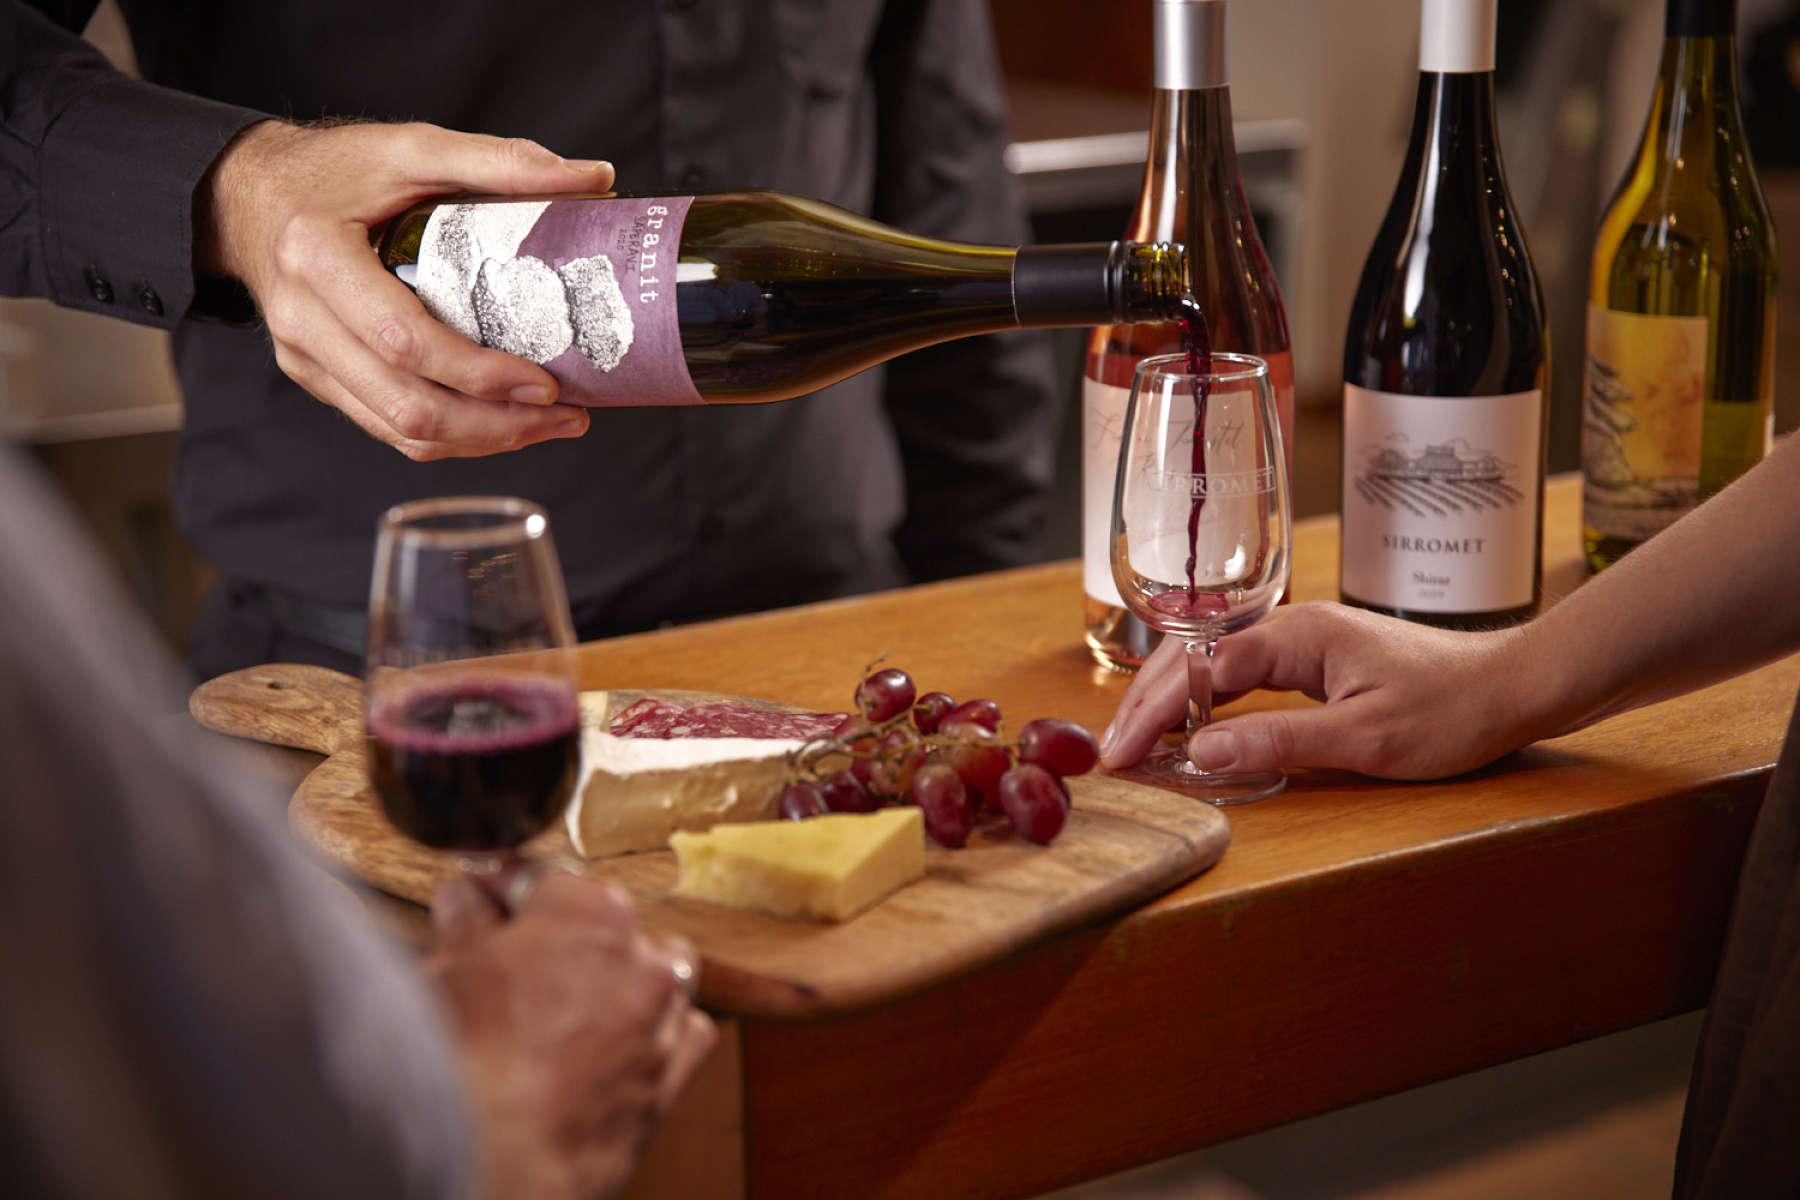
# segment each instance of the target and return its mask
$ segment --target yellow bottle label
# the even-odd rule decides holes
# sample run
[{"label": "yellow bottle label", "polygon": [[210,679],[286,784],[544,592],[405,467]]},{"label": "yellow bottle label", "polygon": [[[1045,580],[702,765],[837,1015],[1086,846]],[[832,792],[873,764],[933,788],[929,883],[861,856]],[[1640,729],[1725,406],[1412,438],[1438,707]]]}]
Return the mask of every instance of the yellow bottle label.
[{"label": "yellow bottle label", "polygon": [[1690,510],[1696,501],[1700,468],[1709,321],[1703,316],[1663,316],[1619,312],[1588,305],[1582,449],[1585,526],[1601,536],[1635,542],[1645,540]]}]

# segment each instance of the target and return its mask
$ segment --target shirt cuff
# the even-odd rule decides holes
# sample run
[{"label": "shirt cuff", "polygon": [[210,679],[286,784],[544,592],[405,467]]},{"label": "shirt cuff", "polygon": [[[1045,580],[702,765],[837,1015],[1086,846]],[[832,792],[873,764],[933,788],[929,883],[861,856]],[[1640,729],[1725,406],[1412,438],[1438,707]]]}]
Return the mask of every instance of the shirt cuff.
[{"label": "shirt cuff", "polygon": [[52,299],[60,305],[171,330],[187,315],[212,315],[228,319],[253,319],[247,293],[227,281],[197,279],[193,261],[193,203],[195,189],[219,154],[239,131],[269,116],[247,109],[216,103],[123,76],[101,78],[63,113],[44,140],[41,196],[44,245]]}]

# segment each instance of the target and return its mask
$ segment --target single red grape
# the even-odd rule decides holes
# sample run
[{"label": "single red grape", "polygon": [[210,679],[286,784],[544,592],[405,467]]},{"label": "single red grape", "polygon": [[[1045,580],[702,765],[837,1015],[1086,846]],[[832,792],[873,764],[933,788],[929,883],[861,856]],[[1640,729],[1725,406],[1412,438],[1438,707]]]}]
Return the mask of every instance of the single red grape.
[{"label": "single red grape", "polygon": [[894,798],[904,795],[911,786],[914,774],[926,758],[926,749],[918,734],[906,725],[897,725],[882,734],[877,744],[878,757],[867,783],[870,790],[879,796]]},{"label": "single red grape", "polygon": [[1037,764],[1062,778],[1088,773],[1098,762],[1098,743],[1087,729],[1071,721],[1052,718],[1042,718],[1030,722],[1020,731],[1018,756],[1021,764]]},{"label": "single red grape", "polygon": [[927,833],[940,844],[951,848],[963,846],[972,830],[972,814],[964,784],[955,771],[945,763],[932,760],[917,771],[912,784],[913,798],[921,811]]},{"label": "single red grape", "polygon": [[998,785],[1000,779],[1012,765],[1011,757],[1003,746],[992,742],[966,742],[941,748],[944,761],[950,765],[968,787],[982,793],[992,793]]},{"label": "single red grape", "polygon": [[940,691],[933,691],[920,696],[914,704],[912,712],[913,723],[920,733],[928,735],[937,732],[944,716],[957,706],[952,697]]},{"label": "single red grape", "polygon": [[916,687],[912,678],[903,671],[893,668],[887,668],[871,673],[862,680],[855,692],[856,707],[866,720],[872,723],[881,723],[901,714],[911,707],[916,695]]},{"label": "single red grape", "polygon": [[820,815],[828,810],[820,788],[816,785],[805,781],[791,785],[783,791],[779,801],[779,810],[782,817],[791,820],[799,820]]},{"label": "single red grape", "polygon": [[988,699],[977,699],[964,702],[945,714],[939,726],[939,733],[948,733],[949,727],[960,723],[977,725],[991,734],[997,734],[1001,723],[1002,715],[998,703]]},{"label": "single red grape", "polygon": [[851,770],[842,770],[831,775],[818,786],[828,811],[835,812],[871,812],[880,807],[880,802],[856,776]]},{"label": "single red grape", "polygon": [[999,799],[1016,832],[1028,841],[1045,845],[1057,836],[1064,825],[1068,811],[1067,794],[1060,781],[1045,768],[1035,764],[1026,764],[1007,771],[999,783]]}]

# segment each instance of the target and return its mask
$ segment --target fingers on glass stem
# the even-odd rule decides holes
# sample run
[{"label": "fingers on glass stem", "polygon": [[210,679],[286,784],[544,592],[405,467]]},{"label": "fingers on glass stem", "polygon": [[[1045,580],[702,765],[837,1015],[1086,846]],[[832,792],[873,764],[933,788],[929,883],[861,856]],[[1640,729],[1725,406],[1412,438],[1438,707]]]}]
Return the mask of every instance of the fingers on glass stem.
[{"label": "fingers on glass stem", "polygon": [[1203,640],[1191,639],[1186,642],[1186,659],[1189,698],[1187,727],[1189,735],[1211,722],[1212,711],[1212,660],[1215,641],[1211,639]]}]

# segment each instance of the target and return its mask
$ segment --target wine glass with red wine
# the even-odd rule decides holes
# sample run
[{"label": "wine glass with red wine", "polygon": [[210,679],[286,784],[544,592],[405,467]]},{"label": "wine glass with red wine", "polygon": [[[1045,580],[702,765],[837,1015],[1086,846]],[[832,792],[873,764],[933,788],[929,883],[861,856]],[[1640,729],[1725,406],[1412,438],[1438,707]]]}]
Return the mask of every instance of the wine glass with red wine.
[{"label": "wine glass with red wine", "polygon": [[503,497],[449,497],[398,505],[381,517],[372,585],[365,693],[365,728],[370,776],[386,815],[401,832],[430,847],[462,852],[466,869],[494,870],[559,816],[576,784],[579,747],[579,707],[571,652],[575,635],[546,513],[534,503]]},{"label": "wine glass with red wine", "polygon": [[[1114,578],[1129,610],[1146,624],[1185,642],[1189,689],[1187,736],[1212,720],[1212,653],[1218,638],[1250,626],[1274,608],[1288,584],[1291,548],[1291,503],[1275,397],[1265,361],[1248,355],[1200,352],[1194,359],[1177,353],[1148,358],[1137,366],[1127,409],[1114,504],[1111,553]],[[1287,782],[1281,771],[1226,775],[1202,771],[1189,761],[1183,743],[1157,746],[1137,767],[1118,773],[1221,805],[1247,802],[1280,792]]]}]

